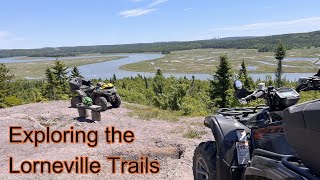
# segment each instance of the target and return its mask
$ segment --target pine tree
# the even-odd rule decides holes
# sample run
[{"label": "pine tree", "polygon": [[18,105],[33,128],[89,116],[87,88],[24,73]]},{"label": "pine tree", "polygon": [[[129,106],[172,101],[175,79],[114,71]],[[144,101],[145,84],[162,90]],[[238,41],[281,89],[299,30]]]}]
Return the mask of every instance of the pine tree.
[{"label": "pine tree", "polygon": [[192,75],[192,78],[190,86],[188,92],[189,94],[193,94],[193,93],[195,89],[195,77],[196,76]]},{"label": "pine tree", "polygon": [[74,66],[71,72],[71,74],[70,78],[80,77],[83,78],[83,77],[80,73],[80,72],[76,66]]},{"label": "pine tree", "polygon": [[44,91],[43,93],[44,97],[45,97],[50,100],[57,100],[57,82],[55,77],[51,69],[49,68],[47,68],[45,72],[46,80],[46,82],[44,86]]},{"label": "pine tree", "polygon": [[220,57],[220,63],[217,70],[210,81],[210,87],[211,85],[210,92],[210,99],[214,101],[216,105],[222,108],[228,107],[231,103],[232,93],[232,77],[231,68],[229,64],[227,55],[223,55],[221,56]]},{"label": "pine tree", "polygon": [[161,70],[159,69],[158,69],[154,78],[153,89],[157,96],[158,95],[163,93],[164,85],[164,81],[165,79],[163,75]]},{"label": "pine tree", "polygon": [[145,84],[145,88],[148,89],[149,89],[149,82],[147,78],[145,76],[144,78]]},{"label": "pine tree", "polygon": [[14,75],[9,74],[9,70],[6,66],[5,64],[1,63],[0,64],[0,102],[3,102],[3,99],[9,94],[10,90],[10,82],[14,76]]},{"label": "pine tree", "polygon": [[113,78],[112,79],[114,83],[117,79],[115,74],[113,74]]},{"label": "pine tree", "polygon": [[126,89],[126,85],[124,81],[123,81],[122,85],[122,89]]},{"label": "pine tree", "polygon": [[281,87],[283,83],[282,80],[283,69],[282,66],[282,60],[285,58],[286,54],[286,49],[282,43],[283,42],[279,42],[275,51],[275,59],[277,59],[278,63],[277,69],[275,73],[275,76],[276,80],[275,78],[276,85],[277,87]]},{"label": "pine tree", "polygon": [[157,69],[156,76],[163,76],[161,69]]},{"label": "pine tree", "polygon": [[61,95],[66,94],[70,93],[69,92],[67,81],[68,79],[67,75],[68,73],[67,69],[68,69],[63,62],[56,60],[54,66],[52,68],[52,72],[55,77],[55,79],[57,82],[57,87],[59,90],[59,94]]},{"label": "pine tree", "polygon": [[238,76],[240,81],[244,83],[244,87],[247,89],[249,89],[253,86],[253,82],[252,78],[248,75],[245,63],[243,60],[241,64],[241,69],[239,70],[239,74]]}]

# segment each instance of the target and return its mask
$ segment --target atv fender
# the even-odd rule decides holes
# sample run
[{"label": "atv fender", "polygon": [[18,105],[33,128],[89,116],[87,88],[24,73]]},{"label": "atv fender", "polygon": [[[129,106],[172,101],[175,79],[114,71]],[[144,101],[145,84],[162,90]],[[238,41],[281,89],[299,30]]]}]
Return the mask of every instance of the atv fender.
[{"label": "atv fender", "polygon": [[237,130],[245,130],[246,133],[251,133],[250,129],[245,126],[234,119],[235,118],[219,115],[212,116],[206,117],[204,122],[205,126],[211,129],[215,139],[217,148],[217,171],[216,176],[217,174],[217,179],[231,179],[239,177],[242,175],[244,169],[244,165],[238,165],[237,159],[236,144],[238,140]]},{"label": "atv fender", "polygon": [[82,97],[84,97],[88,95],[82,90],[76,90],[77,93]]}]

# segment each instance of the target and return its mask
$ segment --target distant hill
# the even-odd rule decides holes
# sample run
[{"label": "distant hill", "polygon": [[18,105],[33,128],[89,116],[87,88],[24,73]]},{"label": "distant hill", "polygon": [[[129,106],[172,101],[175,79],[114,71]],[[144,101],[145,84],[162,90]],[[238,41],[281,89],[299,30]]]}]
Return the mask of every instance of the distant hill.
[{"label": "distant hill", "polygon": [[255,38],[259,36],[245,36],[243,37],[227,37],[219,39],[217,40],[224,41],[237,40],[248,39]]},{"label": "distant hill", "polygon": [[258,37],[232,37],[226,38],[205,40],[189,41],[160,42],[150,43],[127,44],[113,45],[82,46],[70,47],[47,48],[35,49],[24,49],[2,50],[0,52],[0,57],[25,56],[37,57],[42,56],[58,57],[59,56],[74,56],[81,53],[130,53],[153,52],[184,50],[194,49],[211,48],[225,48],[248,49],[257,49],[260,51],[273,51],[277,43],[281,40],[288,49],[310,47],[308,46],[320,47],[320,31],[313,31],[315,32],[287,34]]}]

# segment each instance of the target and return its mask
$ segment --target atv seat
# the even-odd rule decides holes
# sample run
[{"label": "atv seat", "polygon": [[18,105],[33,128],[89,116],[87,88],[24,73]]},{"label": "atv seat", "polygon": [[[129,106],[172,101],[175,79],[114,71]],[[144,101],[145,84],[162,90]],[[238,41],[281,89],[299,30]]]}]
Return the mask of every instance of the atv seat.
[{"label": "atv seat", "polygon": [[82,90],[87,93],[91,93],[94,89],[94,87],[93,86],[81,85],[80,88],[80,90]]}]

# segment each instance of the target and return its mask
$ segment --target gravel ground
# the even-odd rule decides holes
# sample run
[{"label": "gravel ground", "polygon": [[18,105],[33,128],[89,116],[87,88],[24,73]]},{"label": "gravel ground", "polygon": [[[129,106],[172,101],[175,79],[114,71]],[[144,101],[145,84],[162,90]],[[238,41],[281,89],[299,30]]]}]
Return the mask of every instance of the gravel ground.
[{"label": "gravel ground", "polygon": [[[40,103],[18,106],[4,109],[0,109],[0,145],[0,179],[89,179],[180,179],[193,179],[192,168],[192,159],[194,150],[199,143],[213,138],[210,130],[201,125],[203,121],[204,117],[186,118],[182,118],[177,122],[170,122],[159,119],[155,119],[147,121],[134,117],[130,117],[126,114],[131,111],[123,107],[116,109],[110,109],[102,113],[102,121],[98,122],[83,121],[77,118],[78,114],[76,109],[69,109],[69,102],[63,101],[55,101],[57,102]],[[47,143],[40,144],[38,148],[34,148],[34,144],[13,144],[9,143],[9,126],[21,125],[24,130],[45,130],[45,126],[49,126],[52,130],[56,129],[61,131],[70,129],[73,125],[75,129],[87,131],[92,130],[98,130],[99,134],[99,142],[97,148],[90,148],[85,144],[67,144],[61,143],[57,144]],[[9,174],[9,157],[14,157],[14,167],[18,169],[24,160],[47,160],[51,162],[58,160],[72,161],[77,156],[88,156],[90,160],[96,160],[100,162],[102,166],[102,172],[96,175],[90,174],[77,174],[73,173],[51,174],[46,173],[42,174]],[[106,156],[121,156],[128,160],[138,160],[140,156],[147,156],[152,160],[158,160],[161,165],[160,173],[153,175],[137,174],[133,175],[129,174],[111,173],[111,163],[106,160]],[[135,134],[136,139],[134,143],[130,144],[106,144],[104,130],[111,125],[122,131],[127,130],[132,130]],[[183,134],[190,129],[208,132],[200,138],[192,139],[184,138]]]}]

